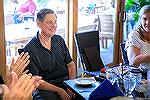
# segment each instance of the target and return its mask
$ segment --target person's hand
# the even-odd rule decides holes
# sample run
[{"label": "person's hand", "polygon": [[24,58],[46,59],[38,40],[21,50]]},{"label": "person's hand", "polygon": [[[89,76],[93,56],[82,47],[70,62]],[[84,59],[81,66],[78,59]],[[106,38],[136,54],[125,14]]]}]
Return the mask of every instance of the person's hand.
[{"label": "person's hand", "polygon": [[44,80],[43,81],[41,76],[34,75],[36,76],[33,76],[35,80],[34,84],[36,85],[36,89],[39,85],[38,86],[35,84],[41,84],[45,81]]},{"label": "person's hand", "polygon": [[[16,73],[12,71],[12,73],[11,71],[9,75],[6,75],[7,79],[6,82],[7,87],[10,89],[13,87],[18,80],[18,77]],[[7,67],[8,67],[8,66],[7,65]]]},{"label": "person's hand", "polygon": [[6,76],[5,83],[8,87],[10,90],[12,88],[18,79],[18,76],[15,72],[11,71],[10,70],[7,64],[6,67]]},{"label": "person's hand", "polygon": [[[4,95],[4,100],[8,100],[6,99],[13,100],[29,100],[29,98],[31,98],[33,92],[39,85],[39,83],[35,83],[35,79],[36,80],[33,76],[32,78],[32,74],[28,74],[27,76],[27,74],[23,75],[17,80],[16,77],[17,79],[17,75],[14,73],[12,73],[13,84],[11,85],[15,85],[11,87],[13,88],[9,89],[6,85],[1,86],[3,87]],[[16,80],[18,81],[16,82],[15,82]]]},{"label": "person's hand", "polygon": [[15,72],[18,76],[19,77],[22,75],[27,73],[28,71],[29,70],[24,71],[24,70],[29,63],[29,59],[30,55],[29,57],[28,52],[26,53],[22,52],[18,58],[17,59],[15,63],[14,58],[13,58],[9,69],[8,65],[6,65],[6,75],[5,84],[6,82],[7,86],[11,86],[12,80],[12,76],[11,71]]},{"label": "person's hand", "polygon": [[74,99],[76,95],[75,96],[75,92],[74,94],[70,89],[67,88],[66,92],[67,92],[72,99]]},{"label": "person's hand", "polygon": [[19,56],[15,62],[13,57],[10,67],[10,71],[14,71],[19,77],[21,76],[24,70],[29,63],[30,62],[29,59],[30,56],[29,56],[28,52],[24,53],[23,51]]},{"label": "person's hand", "polygon": [[61,99],[64,100],[71,100],[71,98],[67,92],[61,88],[58,90],[58,93]]}]

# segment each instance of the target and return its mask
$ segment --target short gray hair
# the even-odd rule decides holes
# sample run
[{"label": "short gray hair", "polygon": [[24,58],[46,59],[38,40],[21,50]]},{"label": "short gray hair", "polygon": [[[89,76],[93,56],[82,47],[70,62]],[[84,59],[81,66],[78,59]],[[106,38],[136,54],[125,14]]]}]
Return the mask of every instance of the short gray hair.
[{"label": "short gray hair", "polygon": [[37,13],[37,20],[41,21],[42,22],[47,14],[55,14],[56,15],[53,10],[46,8],[42,9]]}]

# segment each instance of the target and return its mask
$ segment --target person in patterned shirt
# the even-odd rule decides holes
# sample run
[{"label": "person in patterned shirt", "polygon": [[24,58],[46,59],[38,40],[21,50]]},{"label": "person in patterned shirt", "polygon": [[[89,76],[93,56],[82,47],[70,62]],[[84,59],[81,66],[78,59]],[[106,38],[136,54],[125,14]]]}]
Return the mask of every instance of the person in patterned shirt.
[{"label": "person in patterned shirt", "polygon": [[[142,7],[139,13],[139,21],[137,27],[134,27],[136,28],[132,30],[128,36],[128,38],[126,42],[125,48],[127,52],[128,59],[131,66],[132,65],[137,66],[142,68],[146,71],[146,75],[142,73],[144,77],[145,78],[146,78],[148,82],[147,86],[147,91],[150,91],[150,85],[149,87],[150,77],[150,5],[146,5]],[[148,93],[147,96],[150,97],[150,93],[146,92]]]}]

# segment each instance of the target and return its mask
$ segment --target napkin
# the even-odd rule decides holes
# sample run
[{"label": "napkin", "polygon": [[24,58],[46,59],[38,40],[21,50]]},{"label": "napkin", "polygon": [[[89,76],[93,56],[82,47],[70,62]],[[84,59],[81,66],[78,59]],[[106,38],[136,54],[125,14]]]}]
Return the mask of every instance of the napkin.
[{"label": "napkin", "polygon": [[90,94],[89,99],[90,100],[108,100],[113,97],[120,96],[124,96],[124,94],[119,90],[118,86],[115,85],[115,86],[112,85],[110,81],[106,79],[107,80],[105,80],[100,84],[102,85],[100,85]]}]

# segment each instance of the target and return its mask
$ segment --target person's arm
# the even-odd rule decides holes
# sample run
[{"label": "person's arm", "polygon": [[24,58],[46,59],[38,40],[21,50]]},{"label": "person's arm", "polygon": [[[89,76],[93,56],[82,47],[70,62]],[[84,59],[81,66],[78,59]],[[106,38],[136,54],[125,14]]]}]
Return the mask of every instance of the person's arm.
[{"label": "person's arm", "polygon": [[69,79],[75,79],[76,77],[76,66],[74,62],[72,61],[68,64],[67,65],[69,72]]},{"label": "person's arm", "polygon": [[61,88],[51,84],[45,81],[41,84],[40,85],[38,88],[44,90],[48,90],[49,91],[58,93],[61,99],[64,100],[71,100],[71,99],[67,92]]},{"label": "person's arm", "polygon": [[29,11],[27,12],[29,12],[33,15],[34,15],[36,10],[36,6],[33,1],[32,4],[29,5]]},{"label": "person's arm", "polygon": [[140,49],[136,47],[132,46],[131,46],[127,48],[127,51],[128,59],[131,65],[138,66],[142,63],[146,63],[150,62],[150,54],[140,54]]},{"label": "person's arm", "polygon": [[[26,6],[28,6],[28,11],[23,13],[20,13],[22,14],[18,17],[22,17],[26,15],[34,15],[36,10],[36,6],[33,2],[32,4]],[[27,9],[27,8],[26,7],[26,9]]]},{"label": "person's arm", "polygon": [[75,79],[76,77],[76,66],[70,55],[69,49],[68,48],[65,43],[65,42],[61,37],[62,41],[60,44],[63,43],[61,46],[63,46],[63,50],[61,51],[64,51],[65,57],[64,55],[65,59],[65,62],[69,72],[69,79]]},{"label": "person's arm", "polygon": [[[21,15],[18,17],[21,21],[22,20],[24,16],[31,16],[35,15],[36,7],[35,3],[33,2],[29,3],[26,3],[21,6],[18,11],[18,13]],[[26,9],[26,11],[21,11],[25,9]],[[28,10],[27,11],[27,9],[28,9]]]}]

